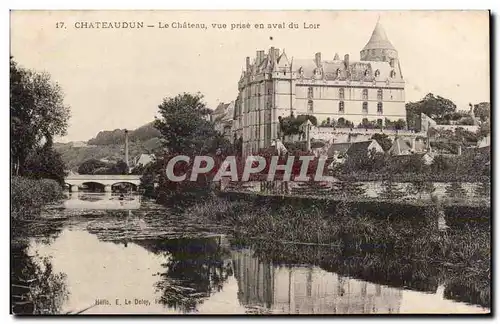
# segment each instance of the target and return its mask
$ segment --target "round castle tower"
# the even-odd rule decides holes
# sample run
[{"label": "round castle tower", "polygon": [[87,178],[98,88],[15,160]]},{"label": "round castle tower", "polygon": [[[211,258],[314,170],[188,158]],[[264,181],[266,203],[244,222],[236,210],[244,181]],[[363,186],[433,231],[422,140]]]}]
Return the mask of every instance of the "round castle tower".
[{"label": "round castle tower", "polygon": [[378,20],[376,25],[373,31],[370,39],[363,49],[360,51],[360,55],[361,61],[373,61],[388,62],[393,63],[398,60],[398,53],[397,51],[389,40],[379,20]]}]

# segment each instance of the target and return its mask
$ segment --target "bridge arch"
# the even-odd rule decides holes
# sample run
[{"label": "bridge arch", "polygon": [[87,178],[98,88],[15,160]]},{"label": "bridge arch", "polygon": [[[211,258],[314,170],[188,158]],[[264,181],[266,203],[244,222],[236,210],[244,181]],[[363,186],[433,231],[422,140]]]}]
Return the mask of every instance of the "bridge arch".
[{"label": "bridge arch", "polygon": [[71,186],[71,191],[78,191],[78,187],[87,184],[91,183],[95,187],[102,188],[103,185],[105,192],[112,192],[112,187],[122,183],[128,183],[135,186],[135,190],[140,185],[140,181],[141,175],[71,175],[65,178],[65,183]]},{"label": "bridge arch", "polygon": [[124,181],[118,181],[120,182],[113,183],[111,186],[112,189],[119,190],[124,190],[128,191],[130,189],[134,190],[132,191],[137,191],[138,189],[138,184],[132,183],[134,182]]},{"label": "bridge arch", "polygon": [[98,181],[84,181],[86,182],[82,182],[82,186],[87,187],[90,191],[97,192],[104,192],[106,187],[106,185]]}]

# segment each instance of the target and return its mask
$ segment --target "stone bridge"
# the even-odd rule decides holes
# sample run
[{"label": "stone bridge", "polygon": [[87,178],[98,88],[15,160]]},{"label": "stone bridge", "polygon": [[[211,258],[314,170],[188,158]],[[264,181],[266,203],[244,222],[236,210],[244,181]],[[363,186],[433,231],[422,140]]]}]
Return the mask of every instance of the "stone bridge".
[{"label": "stone bridge", "polygon": [[140,182],[141,175],[70,175],[65,178],[65,183],[69,185],[72,193],[78,191],[78,187],[87,184],[92,183],[96,183],[104,186],[104,192],[112,192],[112,186],[121,183],[127,183],[135,185],[136,187],[139,186]]}]

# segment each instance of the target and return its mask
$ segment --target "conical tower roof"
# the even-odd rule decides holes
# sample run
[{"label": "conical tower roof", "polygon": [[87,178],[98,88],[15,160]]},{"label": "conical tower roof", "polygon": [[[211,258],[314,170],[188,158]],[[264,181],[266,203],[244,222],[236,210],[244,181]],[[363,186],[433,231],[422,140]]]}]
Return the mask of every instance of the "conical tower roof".
[{"label": "conical tower roof", "polygon": [[388,49],[395,50],[394,46],[391,43],[388,39],[384,29],[381,24],[378,20],[377,23],[374,29],[370,39],[363,49],[363,50],[376,49]]}]

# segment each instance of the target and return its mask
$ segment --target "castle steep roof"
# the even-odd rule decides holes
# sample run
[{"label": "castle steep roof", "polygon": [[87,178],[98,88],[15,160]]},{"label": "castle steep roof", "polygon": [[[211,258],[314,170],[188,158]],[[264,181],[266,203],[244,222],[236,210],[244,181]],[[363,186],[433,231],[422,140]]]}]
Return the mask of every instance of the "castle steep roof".
[{"label": "castle steep roof", "polygon": [[[390,79],[392,70],[396,73],[395,78],[400,79],[402,78],[397,69],[391,67],[388,62],[366,61],[350,61],[348,69],[346,69],[344,61],[329,60],[321,61],[321,66],[325,80],[345,80],[358,81],[362,80],[367,81],[377,80],[378,81]],[[315,77],[315,71],[318,67],[313,59],[306,60],[302,59],[295,59],[293,63],[293,70],[300,76],[307,79]],[[368,71],[368,75],[364,74]],[[338,70],[339,75],[336,74]]]},{"label": "castle steep roof", "polygon": [[377,23],[373,31],[370,39],[363,49],[363,50],[378,49],[388,49],[395,50],[394,46],[392,44],[389,40],[386,34],[384,29],[381,24],[378,20]]}]

